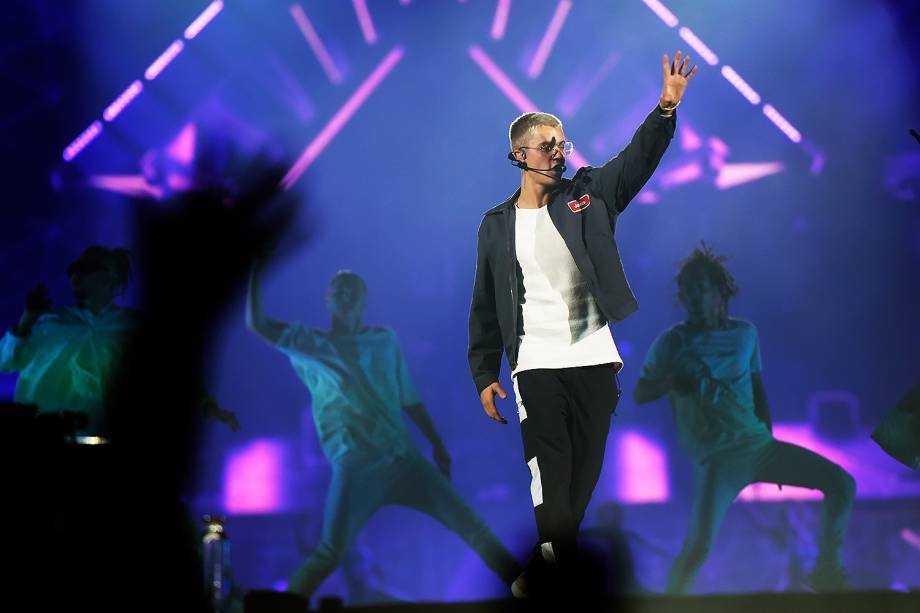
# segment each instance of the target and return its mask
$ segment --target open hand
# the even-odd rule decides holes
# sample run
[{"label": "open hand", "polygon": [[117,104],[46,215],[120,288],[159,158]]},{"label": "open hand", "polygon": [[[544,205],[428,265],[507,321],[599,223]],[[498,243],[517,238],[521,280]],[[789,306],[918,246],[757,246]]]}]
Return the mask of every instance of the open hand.
[{"label": "open hand", "polygon": [[42,314],[52,309],[52,302],[47,293],[47,287],[43,284],[39,284],[27,292],[25,303],[25,307],[19,321],[12,331],[18,336],[28,336],[31,332],[32,327]]},{"label": "open hand", "polygon": [[679,103],[686,89],[689,79],[699,70],[697,65],[688,70],[690,56],[684,56],[681,62],[682,51],[677,51],[672,62],[667,54],[662,57],[663,75],[663,83],[661,96],[659,103],[662,108],[672,108]]}]

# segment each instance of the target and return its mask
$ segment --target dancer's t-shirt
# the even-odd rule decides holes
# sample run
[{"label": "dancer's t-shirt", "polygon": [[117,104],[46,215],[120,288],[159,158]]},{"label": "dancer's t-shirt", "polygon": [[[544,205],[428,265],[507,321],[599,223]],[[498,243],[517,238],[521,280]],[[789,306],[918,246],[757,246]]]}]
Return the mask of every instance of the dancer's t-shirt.
[{"label": "dancer's t-shirt", "polygon": [[671,374],[686,374],[695,380],[695,386],[691,394],[668,393],[668,398],[682,442],[696,459],[702,462],[718,452],[770,440],[772,436],[766,426],[755,414],[752,375],[761,371],[761,359],[757,330],[753,324],[739,319],[729,319],[723,327],[716,329],[703,329],[690,326],[686,322],[676,325],[658,337],[651,346],[640,374],[641,378],[653,381],[661,381]]},{"label": "dancer's t-shirt", "polygon": [[319,439],[325,455],[332,463],[367,463],[404,454],[413,448],[403,413],[403,408],[421,403],[412,382],[395,333],[389,328],[368,328],[355,335],[342,335],[307,327],[296,321],[288,325],[275,346],[289,357],[294,370],[309,390],[312,398],[312,412]]},{"label": "dancer's t-shirt", "polygon": [[135,311],[111,304],[98,313],[75,306],[57,308],[41,316],[35,323],[29,336],[21,338],[8,331],[0,341],[0,372],[19,372],[14,398],[16,402],[37,405],[40,412],[74,411],[86,414],[89,424],[77,433],[83,435],[103,434],[106,427],[103,412],[107,392],[120,361],[127,338],[136,323]]}]

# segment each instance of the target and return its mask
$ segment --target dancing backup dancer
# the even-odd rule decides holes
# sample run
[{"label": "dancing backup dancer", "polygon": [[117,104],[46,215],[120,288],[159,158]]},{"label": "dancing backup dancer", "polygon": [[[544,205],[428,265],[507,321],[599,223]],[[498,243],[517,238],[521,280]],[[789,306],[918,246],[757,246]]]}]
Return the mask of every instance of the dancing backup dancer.
[{"label": "dancing backup dancer", "polygon": [[611,414],[617,403],[619,388],[616,373],[623,366],[608,325],[621,320],[637,309],[637,303],[628,285],[613,236],[619,216],[651,176],[674,135],[677,107],[696,68],[679,51],[672,60],[663,56],[663,86],[658,104],[648,115],[626,148],[601,168],[582,167],[571,181],[561,178],[572,148],[557,117],[546,113],[525,113],[510,125],[511,163],[520,169],[520,188],[502,203],[486,212],[479,228],[476,269],[469,319],[469,366],[484,410],[492,420],[507,423],[496,408],[495,396],[507,397],[498,380],[503,352],[511,367],[539,539],[528,569],[511,586],[516,597],[528,595],[527,576],[549,570],[551,576],[562,577],[575,559],[575,536],[600,473]]},{"label": "dancing backup dancer", "polygon": [[[332,317],[330,329],[326,331],[270,319],[263,314],[260,295],[261,262],[252,269],[246,320],[250,329],[289,357],[294,370],[311,392],[313,417],[322,448],[334,471],[327,495],[320,543],[290,579],[288,590],[309,598],[323,581],[340,564],[348,546],[374,513],[386,505],[401,505],[428,514],[461,537],[503,581],[510,583],[521,569],[510,554],[449,482],[451,459],[411,381],[397,338],[391,329],[363,325],[367,288],[363,279],[351,271],[341,271],[331,280],[325,300]],[[435,468],[412,444],[403,415],[404,411],[432,444]]]},{"label": "dancing backup dancer", "polygon": [[672,594],[690,591],[696,574],[706,558],[728,506],[745,486],[758,481],[818,489],[824,494],[819,557],[807,581],[816,591],[830,591],[848,587],[840,559],[844,535],[855,492],[855,481],[845,470],[823,457],[804,448],[774,439],[767,398],[761,376],[761,360],[757,330],[750,322],[728,317],[728,302],[737,292],[735,281],[721,258],[703,244],[684,259],[677,277],[679,297],[689,317],[660,335],[650,348],[633,395],[637,403],[647,403],[667,395],[679,434],[695,462],[695,485],[690,524],[684,544],[670,571],[667,588]]},{"label": "dancing backup dancer", "polygon": [[[137,312],[114,302],[127,286],[131,276],[131,258],[128,249],[90,246],[67,269],[74,297],[74,305],[53,308],[44,285],[39,285],[28,292],[24,311],[19,322],[0,339],[0,372],[19,372],[14,398],[17,403],[37,405],[39,412],[71,411],[84,415],[87,423],[75,433],[84,436],[104,436],[108,434],[109,420],[105,410],[107,395],[121,365],[121,357],[129,337],[137,322]],[[214,399],[202,393],[200,407],[205,414],[226,423],[235,430],[239,427],[235,414],[220,407]]]},{"label": "dancing backup dancer", "polygon": [[107,429],[104,409],[107,387],[119,362],[128,335],[135,323],[136,315],[132,310],[115,304],[114,300],[127,286],[131,273],[130,255],[127,249],[93,246],[86,249],[67,269],[74,297],[74,305],[53,308],[44,285],[39,285],[28,292],[24,311],[19,321],[0,341],[0,371],[19,372],[14,398],[17,403],[37,405],[40,412],[72,411],[86,415],[87,423],[78,433],[95,436],[105,434]]}]

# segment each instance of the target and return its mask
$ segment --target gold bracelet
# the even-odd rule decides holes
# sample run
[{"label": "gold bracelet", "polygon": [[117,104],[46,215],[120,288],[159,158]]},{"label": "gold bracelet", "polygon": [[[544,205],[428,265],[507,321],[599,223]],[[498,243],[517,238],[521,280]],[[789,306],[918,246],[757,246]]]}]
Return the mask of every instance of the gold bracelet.
[{"label": "gold bracelet", "polygon": [[679,105],[681,101],[679,99],[673,106],[669,107],[663,107],[659,102],[658,106],[663,112],[668,113],[672,113]]}]

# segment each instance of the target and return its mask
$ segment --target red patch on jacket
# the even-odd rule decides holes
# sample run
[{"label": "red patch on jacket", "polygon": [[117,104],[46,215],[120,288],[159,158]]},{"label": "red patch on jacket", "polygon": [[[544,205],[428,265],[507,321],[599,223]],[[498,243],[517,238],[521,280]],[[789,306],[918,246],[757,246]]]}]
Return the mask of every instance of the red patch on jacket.
[{"label": "red patch on jacket", "polygon": [[579,212],[590,206],[591,202],[589,197],[586,193],[578,199],[567,202],[568,206],[573,213]]}]

